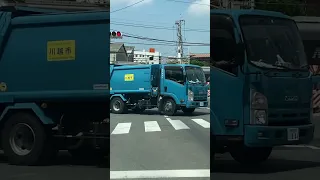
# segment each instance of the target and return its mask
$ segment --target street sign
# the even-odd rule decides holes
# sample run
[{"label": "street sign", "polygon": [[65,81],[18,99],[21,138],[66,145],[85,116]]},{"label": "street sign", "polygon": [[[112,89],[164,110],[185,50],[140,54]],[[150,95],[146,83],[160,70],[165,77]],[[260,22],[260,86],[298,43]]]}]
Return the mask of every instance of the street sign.
[{"label": "street sign", "polygon": [[119,31],[113,31],[111,32],[110,33],[110,38],[113,39],[122,39],[122,33]]}]

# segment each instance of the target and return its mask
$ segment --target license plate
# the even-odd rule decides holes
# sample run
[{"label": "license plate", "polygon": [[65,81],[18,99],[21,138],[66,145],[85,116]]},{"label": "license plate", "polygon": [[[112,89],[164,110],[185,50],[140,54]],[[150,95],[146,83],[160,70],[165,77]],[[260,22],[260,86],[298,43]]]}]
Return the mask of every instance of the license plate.
[{"label": "license plate", "polygon": [[200,106],[204,106],[204,102],[200,102]]},{"label": "license plate", "polygon": [[299,129],[297,128],[291,128],[287,129],[287,137],[288,141],[295,141],[299,140]]}]

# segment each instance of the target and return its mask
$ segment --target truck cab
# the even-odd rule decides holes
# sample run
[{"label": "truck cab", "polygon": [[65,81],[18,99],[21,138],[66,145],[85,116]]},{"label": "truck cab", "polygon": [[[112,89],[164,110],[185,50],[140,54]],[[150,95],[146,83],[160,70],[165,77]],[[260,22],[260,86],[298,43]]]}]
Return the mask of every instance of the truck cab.
[{"label": "truck cab", "polygon": [[214,159],[214,153],[220,153],[229,152],[234,159],[241,163],[259,163],[267,160],[274,146],[306,144],[313,140],[314,126],[312,122],[312,80],[303,46],[297,26],[291,18],[280,13],[257,10],[211,10],[211,81],[211,115],[211,139],[212,163]]}]

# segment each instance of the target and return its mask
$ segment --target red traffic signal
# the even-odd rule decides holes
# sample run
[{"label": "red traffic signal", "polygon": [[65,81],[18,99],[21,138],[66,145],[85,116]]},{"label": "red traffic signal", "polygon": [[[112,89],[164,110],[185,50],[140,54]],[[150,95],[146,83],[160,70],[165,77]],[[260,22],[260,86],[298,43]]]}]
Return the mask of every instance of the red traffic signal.
[{"label": "red traffic signal", "polygon": [[119,31],[113,31],[111,32],[110,33],[110,38],[115,39],[122,39],[122,33]]}]

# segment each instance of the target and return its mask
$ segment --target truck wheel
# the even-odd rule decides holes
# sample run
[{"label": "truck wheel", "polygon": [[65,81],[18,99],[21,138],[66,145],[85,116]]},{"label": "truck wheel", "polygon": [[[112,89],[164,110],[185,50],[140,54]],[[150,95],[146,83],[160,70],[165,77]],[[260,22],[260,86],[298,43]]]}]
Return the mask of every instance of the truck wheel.
[{"label": "truck wheel", "polygon": [[9,163],[15,165],[34,165],[46,163],[50,160],[54,154],[51,141],[51,137],[47,133],[43,125],[39,121],[36,117],[28,113],[18,113],[13,115],[9,118],[5,124],[2,134],[2,146],[5,154],[8,158]]},{"label": "truck wheel", "polygon": [[182,110],[184,113],[189,114],[193,113],[195,110],[195,108],[189,108],[183,107]]},{"label": "truck wheel", "polygon": [[235,160],[242,164],[253,165],[259,164],[267,160],[269,157],[272,151],[272,148],[267,147],[263,148],[256,148],[244,147],[241,147],[237,148],[232,148],[232,152],[231,150],[230,153],[234,160]]},{"label": "truck wheel", "polygon": [[177,109],[175,101],[169,98],[165,99],[164,98],[163,106],[162,111],[163,109],[164,114],[170,116],[174,115],[177,111]]},{"label": "truck wheel", "polygon": [[119,114],[126,113],[127,111],[127,107],[126,105],[120,97],[114,97],[111,102],[111,109],[112,113]]}]

